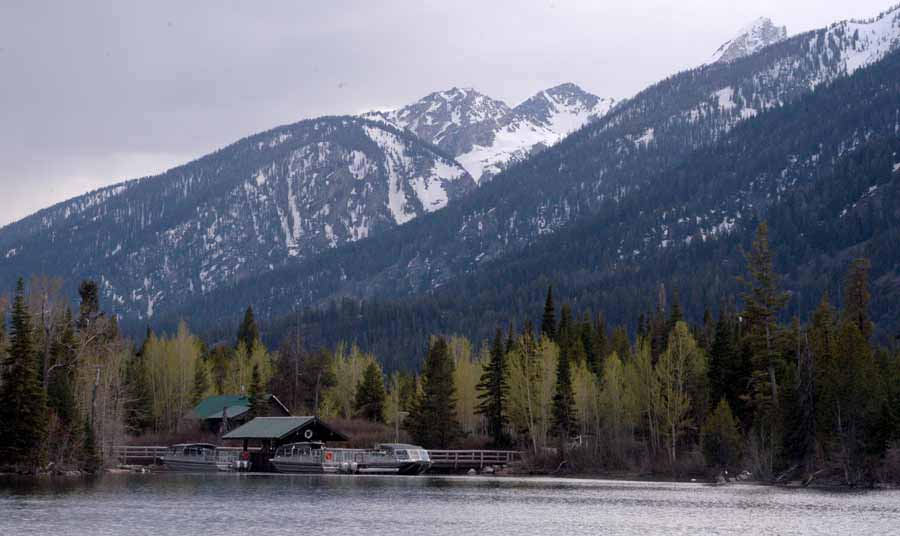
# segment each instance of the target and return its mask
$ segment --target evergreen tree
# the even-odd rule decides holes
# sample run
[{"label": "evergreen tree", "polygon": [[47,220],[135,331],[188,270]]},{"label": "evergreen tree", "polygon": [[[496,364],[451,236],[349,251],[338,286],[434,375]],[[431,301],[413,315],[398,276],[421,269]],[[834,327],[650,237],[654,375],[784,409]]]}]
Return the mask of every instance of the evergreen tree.
[{"label": "evergreen tree", "polygon": [[462,432],[455,411],[456,406],[455,389],[453,381],[454,364],[449,352],[446,340],[438,336],[433,342],[426,357],[421,380],[422,384],[422,391],[406,422],[406,427],[416,442],[427,448],[449,448]]},{"label": "evergreen tree", "polygon": [[796,384],[794,398],[795,403],[791,418],[791,422],[788,428],[786,449],[799,464],[806,476],[811,475],[814,471],[816,448],[816,418],[815,365],[814,356],[810,347],[808,332],[804,335],[798,350]]},{"label": "evergreen tree", "polygon": [[551,429],[554,436],[558,438],[563,446],[577,429],[577,419],[571,373],[571,365],[567,357],[560,353],[556,371],[556,382],[555,391],[552,402],[552,425]]},{"label": "evergreen tree", "polygon": [[3,376],[0,387],[0,461],[35,471],[44,465],[46,457],[46,444],[48,417],[46,396],[40,378],[40,368],[32,339],[33,329],[31,318],[25,300],[23,279],[19,278],[17,285],[11,315],[11,331],[6,361],[2,369]]},{"label": "evergreen tree", "polygon": [[205,361],[201,358],[196,364],[191,395],[191,403],[194,407],[206,397],[210,387],[209,375]]},{"label": "evergreen tree", "polygon": [[148,326],[145,339],[140,349],[128,360],[125,370],[125,388],[127,396],[124,406],[126,426],[130,433],[139,435],[153,427],[152,395],[146,368],[146,349],[151,340],[155,336]]},{"label": "evergreen tree", "polygon": [[248,392],[249,408],[248,414],[251,419],[257,417],[264,416],[268,414],[266,406],[266,402],[258,363],[254,363],[251,375],[251,380]]},{"label": "evergreen tree", "polygon": [[548,289],[543,313],[541,327],[542,334],[550,339],[555,341],[557,336],[556,314],[552,291],[552,285]]},{"label": "evergreen tree", "polygon": [[51,344],[51,352],[53,363],[49,371],[47,398],[48,408],[54,412],[64,428],[72,428],[76,415],[73,372],[75,355],[75,335],[71,311],[67,309],[65,315],[61,335]]},{"label": "evergreen tree", "polygon": [[760,415],[761,419],[772,420],[771,407],[778,407],[778,371],[784,364],[778,351],[777,342],[779,331],[777,320],[779,313],[786,303],[789,296],[779,289],[778,282],[779,278],[774,269],[773,258],[769,245],[767,224],[764,222],[759,225],[750,252],[746,253],[747,268],[750,278],[740,280],[747,286],[747,291],[742,295],[745,305],[743,317],[748,323],[747,336],[755,370],[753,380],[755,384],[753,398],[758,409],[769,408],[766,414]]},{"label": "evergreen tree", "polygon": [[384,415],[386,395],[382,371],[378,364],[374,360],[369,363],[364,372],[355,394],[354,407],[357,416],[370,421],[377,422],[384,422]]},{"label": "evergreen tree", "polygon": [[610,345],[608,349],[608,353],[614,352],[619,356],[623,363],[628,363],[632,357],[632,350],[631,345],[626,328],[623,326],[618,326],[613,329]]},{"label": "evergreen tree", "polygon": [[844,291],[844,316],[850,321],[856,324],[863,337],[867,340],[871,338],[873,327],[870,317],[869,310],[870,295],[868,279],[868,275],[871,265],[869,260],[865,258],[854,259],[846,276]]},{"label": "evergreen tree", "polygon": [[89,474],[96,474],[102,467],[102,461],[99,450],[96,444],[95,432],[89,420],[85,419],[83,427],[83,431],[81,447],[80,464],[80,469]]},{"label": "evergreen tree", "polygon": [[92,280],[84,280],[79,287],[79,291],[80,300],[78,326],[79,331],[85,331],[91,323],[101,315],[99,301],[99,288],[96,282]]},{"label": "evergreen tree", "polygon": [[507,419],[506,412],[507,383],[506,374],[506,355],[501,340],[501,332],[498,327],[490,351],[490,360],[485,368],[477,387],[479,391],[479,402],[478,413],[486,418],[488,433],[494,446],[505,446],[510,442],[506,430]]},{"label": "evergreen tree", "polygon": [[742,444],[740,433],[730,407],[726,400],[722,399],[714,411],[704,423],[701,433],[701,440],[702,448],[707,464],[712,467],[735,470],[740,461]]},{"label": "evergreen tree", "polygon": [[676,287],[673,292],[673,301],[670,315],[667,324],[667,334],[671,332],[677,322],[682,321],[684,318],[679,296],[679,292]]},{"label": "evergreen tree", "polygon": [[259,330],[253,312],[252,306],[248,306],[241,324],[239,327],[235,347],[236,349],[242,342],[248,350],[253,348],[255,344],[260,338]]}]

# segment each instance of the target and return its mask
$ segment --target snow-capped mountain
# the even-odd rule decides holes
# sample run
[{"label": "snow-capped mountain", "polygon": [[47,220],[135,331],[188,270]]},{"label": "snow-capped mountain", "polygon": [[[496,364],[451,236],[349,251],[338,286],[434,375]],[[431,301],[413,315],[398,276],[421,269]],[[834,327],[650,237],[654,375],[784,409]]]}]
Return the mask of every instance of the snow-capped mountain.
[{"label": "snow-capped mountain", "polygon": [[611,109],[615,101],[598,97],[583,90],[575,84],[567,83],[540,92],[514,108],[470,88],[456,88],[431,94],[412,104],[394,111],[365,114],[368,118],[385,121],[400,128],[406,128],[423,139],[449,152],[465,167],[477,182],[488,178],[500,172],[511,164],[553,144],[590,121],[601,117]]},{"label": "snow-capped mountain", "polygon": [[170,305],[219,287],[311,256],[344,243],[362,239],[438,209],[475,187],[474,181],[459,164],[407,132],[379,123],[353,117],[331,117],[304,121],[249,137],[210,155],[159,175],[111,186],[51,207],[0,230],[1,270],[3,281],[23,273],[57,274],[72,283],[88,276],[102,281],[102,291],[117,312],[136,318],[151,318],[161,305]]},{"label": "snow-capped mountain", "polygon": [[721,45],[713,55],[710,62],[729,62],[752,54],[767,46],[787,38],[787,29],[783,26],[776,26],[770,18],[761,17],[740,29],[735,37]]},{"label": "snow-capped mountain", "polygon": [[[559,258],[580,258],[589,263],[578,277],[596,273],[596,285],[610,285],[612,280],[660,253],[684,245],[714,248],[717,241],[753,224],[795,184],[792,166],[806,162],[791,154],[771,192],[718,190],[713,179],[705,198],[681,205],[648,206],[646,200],[690,186],[675,178],[685,173],[680,167],[691,154],[713,159],[716,144],[740,125],[773,110],[789,106],[897,50],[900,43],[900,12],[899,8],[870,21],[848,21],[782,40],[738,61],[718,62],[673,75],[613,107],[602,117],[474,190],[458,203],[381,235],[378,240],[361,242],[318,259],[229,290],[249,298],[266,289],[279,299],[257,300],[274,313],[286,303],[320,303],[336,297],[396,298],[479,281],[507,289],[503,276],[504,260],[522,254],[522,266],[546,266],[527,257],[534,248],[559,243]],[[555,235],[594,217],[606,223],[557,242]],[[206,309],[227,310],[231,295],[211,298]],[[857,131],[833,145],[852,148],[867,132]],[[603,247],[579,249],[578,239],[595,241],[603,237]],[[496,275],[479,280],[489,266],[497,267]],[[641,223],[622,225],[624,215],[632,215]],[[366,270],[354,270],[360,256],[367,259]],[[562,271],[551,277],[568,278]],[[740,171],[752,175],[754,169]]]}]

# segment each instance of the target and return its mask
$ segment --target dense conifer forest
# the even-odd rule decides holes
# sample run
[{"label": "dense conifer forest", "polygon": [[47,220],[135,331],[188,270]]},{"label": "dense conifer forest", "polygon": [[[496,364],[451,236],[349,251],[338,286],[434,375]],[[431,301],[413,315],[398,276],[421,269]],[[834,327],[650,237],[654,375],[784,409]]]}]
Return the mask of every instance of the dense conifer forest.
[{"label": "dense conifer forest", "polygon": [[567,302],[558,307],[553,286],[546,289],[538,323],[497,322],[491,338],[473,341],[453,334],[423,334],[427,348],[418,367],[384,373],[382,356],[362,352],[357,345],[311,348],[304,343],[303,325],[297,323],[274,352],[265,346],[252,308],[248,308],[232,342],[210,346],[191,333],[185,321],[171,337],[149,332],[138,348],[120,336],[115,319],[101,312],[95,283],[83,282],[76,313],[59,293],[61,282],[41,277],[19,282],[12,299],[2,301],[8,326],[0,338],[0,424],[3,428],[2,460],[8,469],[26,472],[81,470],[91,472],[111,463],[111,446],[149,437],[159,440],[199,432],[184,416],[198,402],[210,394],[247,394],[256,413],[263,394],[274,393],[294,412],[347,422],[381,423],[383,433],[400,425],[411,440],[433,449],[472,445],[522,449],[533,469],[572,473],[651,473],[677,476],[749,473],[758,479],[862,485],[896,480],[900,474],[900,348],[875,343],[871,317],[870,260],[858,257],[846,265],[839,309],[823,294],[811,319],[782,321],[788,297],[774,263],[767,223],[760,224],[745,258],[739,293],[695,323],[685,317],[686,304],[679,290],[660,287],[655,308],[637,318],[633,335],[624,325],[607,323],[602,310],[577,310]]}]

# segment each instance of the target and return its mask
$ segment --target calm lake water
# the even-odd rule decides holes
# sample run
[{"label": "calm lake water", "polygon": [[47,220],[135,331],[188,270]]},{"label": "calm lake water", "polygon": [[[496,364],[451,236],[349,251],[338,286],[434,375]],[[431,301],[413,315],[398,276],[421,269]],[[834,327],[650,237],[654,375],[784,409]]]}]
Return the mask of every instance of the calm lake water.
[{"label": "calm lake water", "polygon": [[512,535],[516,534],[593,535],[716,534],[804,534],[867,535],[900,534],[900,491],[837,493],[743,485],[716,487],[697,484],[643,483],[585,480],[487,478],[473,477],[371,477],[228,474],[190,475],[181,474],[109,475],[92,482],[79,480],[29,481],[0,479],[0,535],[148,535],[271,535],[313,533],[321,535]]}]

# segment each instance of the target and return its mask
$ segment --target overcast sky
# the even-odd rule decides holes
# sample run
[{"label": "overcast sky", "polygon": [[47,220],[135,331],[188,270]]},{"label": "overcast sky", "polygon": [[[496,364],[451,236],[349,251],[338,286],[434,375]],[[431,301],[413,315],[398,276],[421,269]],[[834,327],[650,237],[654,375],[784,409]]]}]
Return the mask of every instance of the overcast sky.
[{"label": "overcast sky", "polygon": [[701,64],[742,26],[760,16],[768,16],[794,34],[847,18],[868,18],[889,7],[895,0],[625,0],[355,1],[215,2],[155,0],[151,2],[0,1],[0,226],[54,203],[107,184],[160,172],[253,133],[304,118],[399,106],[446,87],[473,87],[513,105],[542,89],[570,80],[599,96],[627,97],[667,75]]}]

